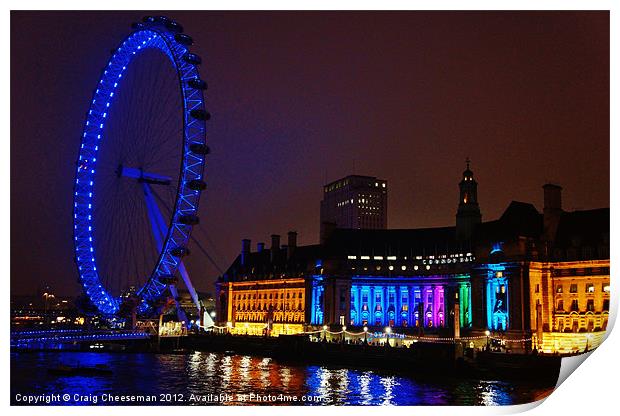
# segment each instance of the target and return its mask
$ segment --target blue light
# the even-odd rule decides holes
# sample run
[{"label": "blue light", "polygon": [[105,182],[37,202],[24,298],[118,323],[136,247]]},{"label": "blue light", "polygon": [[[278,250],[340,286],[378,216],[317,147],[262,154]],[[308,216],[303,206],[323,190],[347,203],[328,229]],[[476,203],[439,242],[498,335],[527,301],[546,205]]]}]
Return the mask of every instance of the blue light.
[{"label": "blue light", "polygon": [[492,244],[492,247],[491,254],[498,252],[504,251],[502,249],[502,242],[496,242]]}]

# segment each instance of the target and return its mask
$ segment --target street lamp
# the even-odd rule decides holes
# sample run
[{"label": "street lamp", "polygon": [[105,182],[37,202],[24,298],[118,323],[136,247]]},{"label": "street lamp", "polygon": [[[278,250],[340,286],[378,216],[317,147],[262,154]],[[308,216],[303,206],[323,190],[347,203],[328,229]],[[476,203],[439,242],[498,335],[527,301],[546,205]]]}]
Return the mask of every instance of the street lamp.
[{"label": "street lamp", "polygon": [[328,328],[327,324],[326,326],[325,324],[323,327],[323,340],[326,341],[326,332]]},{"label": "street lamp", "polygon": [[491,331],[487,330],[486,329],[485,334],[487,338],[487,341],[486,346],[487,352],[490,348],[490,332]]},{"label": "street lamp", "polygon": [[368,327],[366,326],[363,327],[364,337],[364,344],[367,344],[367,337]]},{"label": "street lamp", "polygon": [[344,343],[345,339],[345,335],[347,327],[345,326],[347,325],[343,325],[342,328],[342,335],[341,342]]},{"label": "street lamp", "polygon": [[226,325],[227,327],[227,331],[230,335],[230,332],[232,328],[232,326],[233,326],[231,321],[228,321]]},{"label": "street lamp", "polygon": [[48,309],[49,309],[49,299],[51,298],[55,298],[55,296],[53,294],[46,292],[42,294],[45,300],[44,302],[45,322],[48,323],[49,323]]},{"label": "street lamp", "polygon": [[385,328],[386,338],[386,346],[390,346],[389,341],[389,335],[391,332],[391,327],[389,326]]}]

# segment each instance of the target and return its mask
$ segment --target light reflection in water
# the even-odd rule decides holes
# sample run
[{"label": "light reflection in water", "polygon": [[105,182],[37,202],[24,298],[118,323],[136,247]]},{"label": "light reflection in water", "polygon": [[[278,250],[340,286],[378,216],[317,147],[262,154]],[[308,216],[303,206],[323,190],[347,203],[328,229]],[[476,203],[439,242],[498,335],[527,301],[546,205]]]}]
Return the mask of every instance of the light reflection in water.
[{"label": "light reflection in water", "polygon": [[266,390],[269,386],[269,364],[271,359],[269,358],[263,358],[258,365],[260,384],[261,382],[261,388]]},{"label": "light reflection in water", "polygon": [[284,367],[280,369],[280,376],[283,388],[288,389],[289,387],[289,383],[291,380],[291,373],[290,368]]},{"label": "light reflection in water", "polygon": [[361,400],[362,400],[360,404],[365,405],[369,405],[372,401],[372,397],[369,386],[370,382],[370,376],[367,371],[358,377],[360,389],[359,388],[360,394]]},{"label": "light reflection in water", "polygon": [[246,390],[249,382],[250,382],[250,375],[251,363],[252,359],[248,356],[244,356],[238,361],[240,361],[238,365],[239,370],[240,382],[240,389]]},{"label": "light reflection in water", "polygon": [[385,390],[382,405],[390,405],[395,404],[391,401],[394,397],[393,389],[397,383],[393,377],[382,377],[381,382]]},{"label": "light reflection in water", "polygon": [[[204,352],[197,352],[185,355],[104,353],[69,353],[50,352],[42,353],[11,354],[11,382],[12,396],[18,392],[31,394],[60,393],[100,394],[110,392],[117,394],[152,394],[165,393],[203,396],[224,393],[233,395],[233,401],[225,404],[288,404],[255,400],[241,401],[238,395],[275,395],[282,394],[299,396],[308,395],[320,397],[321,401],[307,404],[368,405],[411,405],[424,404],[501,405],[523,403],[540,398],[551,391],[552,387],[530,382],[515,383],[456,379],[440,376],[433,378],[425,376],[414,378],[383,374],[379,372],[323,366],[311,366],[284,364],[273,359]],[[114,377],[62,377],[49,375],[46,369],[61,365],[78,365],[106,364],[114,372]],[[201,402],[193,404],[221,404],[216,402]]]}]

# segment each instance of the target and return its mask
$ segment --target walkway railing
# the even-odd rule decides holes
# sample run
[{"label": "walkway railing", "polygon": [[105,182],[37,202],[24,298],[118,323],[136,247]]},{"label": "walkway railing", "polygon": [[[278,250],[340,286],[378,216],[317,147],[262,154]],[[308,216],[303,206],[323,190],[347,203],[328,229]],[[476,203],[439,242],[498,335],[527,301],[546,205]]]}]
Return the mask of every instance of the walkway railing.
[{"label": "walkway railing", "polygon": [[16,342],[68,342],[91,341],[105,341],[118,340],[147,339],[151,336],[143,331],[121,330],[103,330],[87,331],[78,329],[76,330],[47,330],[17,331],[11,332],[11,343]]}]

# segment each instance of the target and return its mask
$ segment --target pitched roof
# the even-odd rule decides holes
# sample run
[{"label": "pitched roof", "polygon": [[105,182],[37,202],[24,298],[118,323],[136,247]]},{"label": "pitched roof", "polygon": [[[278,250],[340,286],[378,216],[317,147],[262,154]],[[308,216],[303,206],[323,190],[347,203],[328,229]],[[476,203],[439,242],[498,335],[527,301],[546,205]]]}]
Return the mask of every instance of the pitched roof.
[{"label": "pitched roof", "polygon": [[587,210],[568,212],[562,212],[556,236],[555,246],[561,248],[566,248],[576,246],[585,246],[596,247],[600,245],[609,244],[610,230],[610,208],[602,208],[600,209]]},{"label": "pitched roof", "polygon": [[543,230],[543,217],[532,204],[516,201],[512,201],[499,219],[480,224],[475,233],[474,239],[479,243],[486,243],[494,241],[507,241],[521,236],[534,238],[538,238],[541,234]]}]

